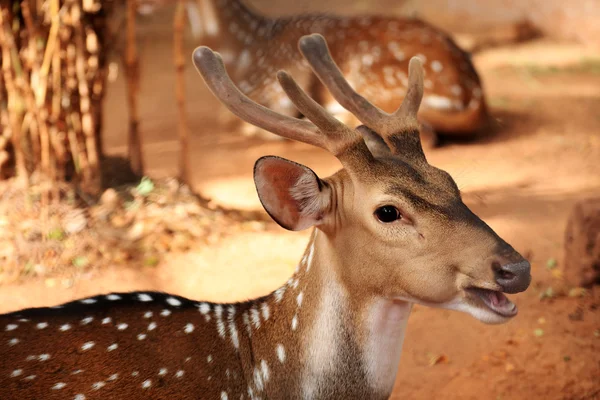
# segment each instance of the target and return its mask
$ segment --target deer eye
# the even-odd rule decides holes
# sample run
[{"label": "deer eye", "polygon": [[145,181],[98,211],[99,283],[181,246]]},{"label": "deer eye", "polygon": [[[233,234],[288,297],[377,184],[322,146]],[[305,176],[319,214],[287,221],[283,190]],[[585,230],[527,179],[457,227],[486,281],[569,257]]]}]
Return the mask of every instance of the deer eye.
[{"label": "deer eye", "polygon": [[389,223],[393,222],[402,218],[402,215],[396,207],[390,205],[386,205],[378,208],[375,212],[375,215],[378,220],[384,223]]}]

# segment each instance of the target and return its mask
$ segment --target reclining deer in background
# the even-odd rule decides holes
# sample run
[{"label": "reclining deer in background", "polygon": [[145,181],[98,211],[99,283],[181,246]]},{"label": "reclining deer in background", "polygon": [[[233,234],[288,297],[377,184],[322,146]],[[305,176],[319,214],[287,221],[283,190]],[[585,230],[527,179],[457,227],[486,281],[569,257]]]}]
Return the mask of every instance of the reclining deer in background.
[{"label": "reclining deer in background", "polygon": [[530,283],[530,264],[466,207],[451,176],[427,163],[421,147],[416,117],[422,94],[422,68],[419,59],[411,60],[407,95],[398,110],[390,115],[376,108],[350,87],[333,61],[322,35],[309,35],[299,41],[301,52],[332,95],[365,124],[356,129],[345,126],[309,97],[287,72],[279,71],[278,80],[291,101],[308,120],[281,115],[259,105],[244,96],[232,83],[218,54],[205,46],[195,50],[193,60],[211,90],[232,112],[248,122],[279,135],[327,149],[341,161],[344,169],[323,180],[307,167],[275,156],[262,157],[255,165],[254,178],[261,203],[276,222],[290,231],[316,227],[294,275],[280,288],[262,298],[234,304],[213,304],[155,292],[106,294],[50,308],[30,309],[0,316],[0,399],[49,399],[199,399],[385,399],[390,395],[395,379],[407,320],[413,303],[462,311],[486,323],[503,323],[517,314],[517,308],[502,294],[524,291]]},{"label": "reclining deer in background", "polygon": [[[311,14],[278,18],[265,17],[248,7],[240,0],[196,0],[198,11],[192,13],[193,7],[189,7],[192,24],[200,33],[200,42],[221,54],[234,82],[244,94],[263,105],[284,115],[299,116],[298,112],[289,101],[275,80],[276,71],[282,69],[292,73],[301,88],[329,111],[345,123],[354,123],[354,119],[323,87],[294,47],[301,36],[312,33],[320,33],[326,38],[333,58],[356,91],[367,97],[377,106],[385,111],[392,112],[405,96],[408,83],[408,66],[410,57],[417,56],[423,63],[425,71],[423,103],[418,117],[428,129],[451,136],[468,136],[484,133],[489,119],[481,82],[467,54],[444,32],[418,19],[369,15],[350,17],[325,14]],[[265,133],[246,124],[243,130],[248,134]],[[140,0],[144,3],[164,3],[168,0]]]}]

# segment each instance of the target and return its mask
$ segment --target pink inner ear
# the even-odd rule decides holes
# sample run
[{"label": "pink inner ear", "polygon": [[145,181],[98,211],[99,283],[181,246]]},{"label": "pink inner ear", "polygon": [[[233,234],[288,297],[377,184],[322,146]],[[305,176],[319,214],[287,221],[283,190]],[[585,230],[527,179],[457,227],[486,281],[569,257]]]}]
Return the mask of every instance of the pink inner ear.
[{"label": "pink inner ear", "polygon": [[274,157],[268,157],[258,161],[255,172],[255,181],[260,199],[265,209],[274,220],[283,227],[290,230],[299,230],[304,229],[312,225],[301,212],[301,205],[298,200],[293,197],[292,190],[298,181],[304,176],[309,175],[318,181],[318,178],[310,169],[299,164],[294,163],[287,160]]},{"label": "pink inner ear", "polygon": [[298,203],[291,195],[290,190],[302,175],[307,173],[302,167],[283,160],[275,159],[271,159],[262,161],[260,168],[260,178],[264,181],[260,193],[260,198],[268,213],[280,224],[285,228],[292,229],[297,225],[300,219],[300,208]]}]

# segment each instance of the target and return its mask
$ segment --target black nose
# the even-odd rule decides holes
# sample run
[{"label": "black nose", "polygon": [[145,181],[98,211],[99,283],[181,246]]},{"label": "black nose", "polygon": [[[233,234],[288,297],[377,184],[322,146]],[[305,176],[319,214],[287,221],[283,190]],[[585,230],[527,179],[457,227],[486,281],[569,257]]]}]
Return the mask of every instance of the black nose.
[{"label": "black nose", "polygon": [[492,267],[494,271],[496,281],[503,289],[507,293],[516,293],[521,292],[527,289],[531,281],[530,264],[528,261],[524,260],[516,263],[510,263],[502,265],[497,261],[493,263]]}]

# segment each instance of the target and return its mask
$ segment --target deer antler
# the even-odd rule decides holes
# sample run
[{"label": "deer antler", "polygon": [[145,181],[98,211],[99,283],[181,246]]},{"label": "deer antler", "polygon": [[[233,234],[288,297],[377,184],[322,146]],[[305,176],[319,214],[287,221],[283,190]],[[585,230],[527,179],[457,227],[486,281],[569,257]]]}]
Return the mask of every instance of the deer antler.
[{"label": "deer antler", "polygon": [[423,72],[421,61],[416,57],[411,58],[409,65],[409,75],[408,90],[400,107],[393,114],[388,114],[371,103],[353,89],[344,77],[342,73],[332,58],[326,42],[323,36],[319,34],[311,34],[301,38],[299,42],[299,48],[315,73],[332,94],[336,101],[353,114],[365,125],[374,131],[378,132],[392,149],[390,137],[403,131],[409,126],[417,124],[417,114],[423,94]]},{"label": "deer antler", "polygon": [[308,118],[311,122],[279,114],[255,102],[243,94],[234,84],[227,73],[221,56],[207,47],[203,46],[197,48],[193,54],[193,62],[213,94],[236,115],[240,118],[252,124],[281,136],[318,146],[338,155],[352,143],[360,140],[360,134],[346,126],[332,116],[304,92],[289,74],[283,71],[279,72],[277,76],[280,83],[289,98],[299,111]]}]

